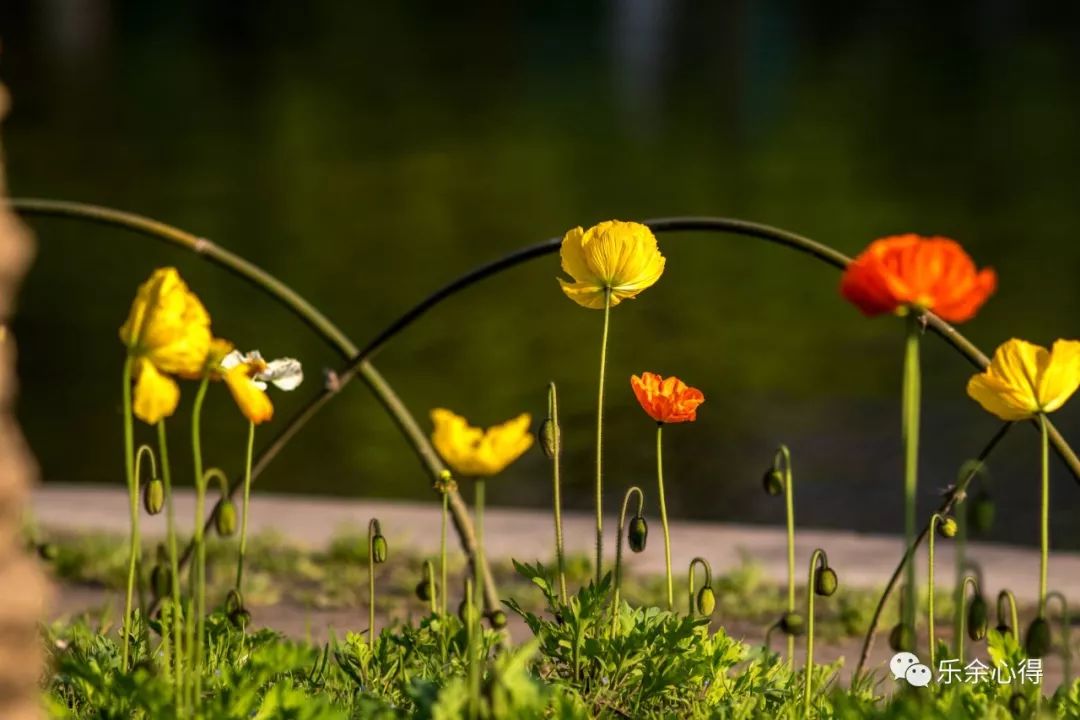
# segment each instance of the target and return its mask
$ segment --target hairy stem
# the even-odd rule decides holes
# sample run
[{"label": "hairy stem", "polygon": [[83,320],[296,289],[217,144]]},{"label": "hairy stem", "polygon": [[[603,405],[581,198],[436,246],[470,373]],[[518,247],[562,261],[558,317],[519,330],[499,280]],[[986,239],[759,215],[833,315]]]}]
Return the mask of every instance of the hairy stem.
[{"label": "hairy stem", "polygon": [[[170,571],[170,589],[173,607],[171,617],[172,621],[176,698],[179,711],[183,710],[183,692],[184,682],[181,609],[180,584],[174,503],[171,482],[171,470],[169,461],[165,422],[163,418],[157,424],[158,443],[162,480],[165,493],[166,537]],[[163,629],[163,634],[167,633],[169,629]]]},{"label": "hairy stem", "polygon": [[[904,365],[902,417],[902,436],[904,448],[904,518],[905,548],[912,545],[916,532],[918,456],[921,386],[920,377],[919,344],[922,326],[914,310],[908,312]],[[917,578],[914,561],[906,565],[905,587],[906,595],[905,611],[902,621],[915,632],[916,624]]]},{"label": "hairy stem", "polygon": [[603,414],[607,348],[609,332],[611,301],[611,288],[606,288],[605,294],[604,316],[600,355],[597,409],[595,502],[596,506],[596,542],[595,577],[598,585],[602,577],[603,519],[603,466],[602,459],[603,437]]},{"label": "hairy stem", "polygon": [[122,629],[123,636],[122,669],[125,673],[129,669],[131,620],[135,577],[135,569],[140,547],[138,516],[138,479],[135,475],[134,460],[134,438],[132,404],[132,381],[133,359],[129,353],[122,369],[122,383],[124,446],[124,464],[129,496],[130,518],[129,568],[128,573]]},{"label": "hairy stem", "polygon": [[558,404],[556,384],[552,381],[549,386],[548,401],[549,399],[548,418],[552,425],[552,431],[554,435],[554,445],[552,459],[553,491],[554,520],[556,547],[557,568],[561,603],[566,604],[568,600],[565,572],[565,563],[563,533],[561,510],[561,484],[560,467],[561,445],[561,429],[558,416]]},{"label": "hairy stem", "polygon": [[643,493],[639,487],[633,485],[625,494],[620,514],[617,532],[612,604],[612,624],[611,629],[613,637],[617,632],[622,573],[622,548],[625,531],[625,523],[626,513],[632,496],[636,495],[638,500],[638,515],[642,514],[644,500]]},{"label": "hairy stem", "polygon": [[658,493],[658,499],[664,542],[666,577],[667,609],[672,612],[674,608],[673,582],[669,528],[667,515],[663,475],[662,438],[663,423],[657,423],[656,446]]},{"label": "hairy stem", "polygon": [[[205,593],[206,577],[205,573],[206,557],[204,526],[201,520],[205,515],[206,478],[204,477],[201,447],[201,413],[209,381],[208,375],[201,380],[193,405],[191,427],[196,496],[194,545],[196,549],[194,605],[194,618],[188,620],[189,646],[192,652],[193,694],[193,707],[197,708],[201,705],[202,671],[206,598]],[[194,628],[194,639],[190,637]]]},{"label": "hairy stem", "polygon": [[1049,462],[1047,420],[1044,413],[1039,413],[1038,417],[1041,429],[1041,487],[1040,510],[1040,552],[1038,613],[1040,617],[1045,615],[1046,604],[1049,544]]}]

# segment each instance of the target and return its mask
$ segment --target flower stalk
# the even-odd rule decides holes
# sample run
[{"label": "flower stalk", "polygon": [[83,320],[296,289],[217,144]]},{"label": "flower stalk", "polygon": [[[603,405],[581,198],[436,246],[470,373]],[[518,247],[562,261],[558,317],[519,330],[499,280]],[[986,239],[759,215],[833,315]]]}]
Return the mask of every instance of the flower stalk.
[{"label": "flower stalk", "polygon": [[[921,388],[919,346],[922,328],[918,315],[910,309],[907,315],[907,334],[905,346],[902,413],[904,456],[904,519],[905,547],[910,547],[914,542],[916,533],[920,408]],[[903,621],[915,631],[916,621],[917,580],[914,561],[906,565],[905,588],[907,596],[904,606]]]},{"label": "flower stalk", "polygon": [[1061,643],[1060,647],[1063,666],[1063,682],[1066,687],[1070,685],[1072,678],[1072,657],[1071,632],[1071,617],[1066,597],[1060,591],[1052,591],[1047,594],[1047,604],[1051,600],[1057,600],[1060,605],[1060,613]]},{"label": "flower stalk", "polygon": [[944,523],[951,519],[939,513],[934,513],[930,520],[930,529],[927,536],[928,550],[928,587],[927,610],[930,665],[931,669],[937,667],[936,660],[937,643],[935,625],[935,539],[940,523]]},{"label": "flower stalk", "polygon": [[171,484],[171,471],[169,461],[165,422],[163,418],[157,424],[158,448],[161,464],[161,476],[165,493],[166,531],[166,542],[170,572],[170,585],[169,589],[172,602],[172,607],[170,616],[173,635],[172,649],[174,656],[174,671],[177,707],[183,711],[183,688],[185,684],[182,641],[183,627],[181,610],[180,584],[174,503]]},{"label": "flower stalk", "polygon": [[[820,583],[821,574],[830,569],[826,552],[820,548],[816,548],[810,556],[809,572],[806,591],[806,621],[807,625],[806,660],[804,675],[804,717],[809,717],[811,704],[813,671],[814,667],[814,599],[817,594],[831,595],[831,592],[824,593]],[[831,585],[831,590],[835,591],[835,582]]]},{"label": "flower stalk", "polygon": [[558,578],[561,603],[567,604],[568,596],[565,573],[565,560],[561,511],[561,488],[560,465],[562,443],[558,412],[558,404],[556,384],[553,380],[549,385],[548,398],[548,416],[546,421],[543,440],[545,449],[549,452],[552,466],[554,519]]},{"label": "flower stalk", "polygon": [[957,652],[959,663],[963,666],[965,654],[965,635],[969,635],[972,629],[969,625],[969,616],[971,606],[967,600],[969,587],[973,590],[972,603],[981,595],[978,582],[974,576],[970,575],[966,575],[962,584],[962,606],[965,610],[961,615],[961,632],[958,639]]},{"label": "flower stalk", "polygon": [[122,373],[122,387],[125,472],[129,495],[130,516],[129,569],[124,613],[122,623],[123,642],[122,661],[122,671],[127,672],[129,665],[129,649],[134,580],[134,569],[139,551],[138,512],[138,480],[135,474],[134,439],[132,403],[132,379],[133,357],[129,354],[125,361]]},{"label": "flower stalk", "polygon": [[619,518],[616,549],[612,604],[612,618],[611,631],[613,636],[617,633],[620,599],[622,572],[622,554],[623,538],[626,531],[626,514],[631,498],[636,495],[637,499],[637,510],[636,517],[642,517],[644,499],[642,490],[637,486],[633,486],[625,493]]},{"label": "flower stalk", "polygon": [[368,639],[369,645],[373,646],[375,638],[375,610],[376,600],[375,577],[375,565],[384,562],[386,558],[386,542],[381,530],[379,519],[372,518],[369,522],[368,529],[368,562],[369,618]]},{"label": "flower stalk", "polygon": [[[703,557],[694,557],[688,565],[688,616],[693,619],[699,611],[707,619],[710,615],[715,605],[715,601],[712,589],[712,574],[711,565]],[[705,572],[705,582],[699,593],[696,587],[695,568],[700,565]]]},{"label": "flower stalk", "polygon": [[[775,453],[771,470],[767,474],[765,480],[765,491],[770,494],[782,489],[785,499],[787,566],[787,613],[794,613],[796,600],[795,559],[795,529],[793,491],[793,473],[790,452],[786,445],[781,445]],[[795,639],[793,635],[787,634],[787,656],[789,664],[793,664]],[[780,481],[778,488],[776,480]]]},{"label": "flower stalk", "polygon": [[252,476],[252,466],[255,430],[255,423],[249,421],[249,427],[243,488],[242,512],[235,586],[236,591],[242,595],[243,591],[242,583],[244,563],[246,555],[246,546],[248,530],[250,491]]},{"label": "flower stalk", "polygon": [[596,448],[596,475],[595,492],[596,514],[596,539],[595,578],[598,585],[602,576],[603,522],[603,415],[607,349],[609,333],[611,302],[611,288],[607,287],[604,293],[604,316],[600,355],[597,409]]},{"label": "flower stalk", "polygon": [[664,540],[665,562],[666,595],[667,609],[673,612],[674,604],[673,583],[669,527],[667,515],[663,474],[662,437],[663,423],[657,423],[656,446],[658,494],[658,499],[662,529]]},{"label": "flower stalk", "polygon": [[[1009,589],[1002,589],[998,595],[996,606],[999,631],[1006,631],[1012,635],[1014,640],[1019,644],[1020,640],[1020,631],[1018,621],[1017,603],[1014,595]],[[1008,614],[1004,613],[1003,606],[1008,606]]]},{"label": "flower stalk", "polygon": [[201,414],[209,382],[209,375],[205,375],[200,383],[193,405],[191,428],[196,496],[194,542],[196,550],[193,601],[194,607],[187,620],[188,646],[192,654],[190,666],[192,671],[192,704],[196,709],[201,704],[203,635],[205,618],[205,576],[206,554],[203,519],[205,515],[205,497],[208,478],[204,476],[201,446]]}]

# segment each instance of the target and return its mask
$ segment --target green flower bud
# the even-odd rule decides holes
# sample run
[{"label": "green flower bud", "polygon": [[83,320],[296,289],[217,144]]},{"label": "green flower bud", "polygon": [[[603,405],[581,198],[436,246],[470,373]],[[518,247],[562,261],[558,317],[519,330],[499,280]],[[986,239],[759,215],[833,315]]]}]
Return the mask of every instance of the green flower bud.
[{"label": "green flower bud", "polygon": [[903,623],[899,623],[890,631],[889,640],[890,648],[895,652],[911,652],[915,649],[916,641],[914,630],[909,626]]},{"label": "green flower bud", "polygon": [[[470,605],[466,600],[462,600],[458,608],[458,614],[459,618],[464,624],[468,625],[479,620],[480,616],[475,605],[470,606]],[[469,613],[470,608],[472,612]]]},{"label": "green flower bud", "polygon": [[241,607],[236,612],[228,614],[228,619],[235,628],[243,630],[251,623],[251,613],[245,608]]},{"label": "green flower bud", "polygon": [[1004,636],[1012,633],[1012,628],[1008,624],[1004,623],[1000,623],[994,628],[998,633]]},{"label": "green flower bud", "polygon": [[817,595],[827,597],[832,595],[836,592],[838,585],[838,580],[837,575],[831,567],[826,566],[818,569],[815,575],[815,581],[814,590]]},{"label": "green flower bud", "polygon": [[553,459],[560,451],[559,442],[558,431],[557,427],[551,418],[547,418],[542,422],[538,432],[538,441],[540,446],[544,453],[549,459]]},{"label": "green flower bud", "polygon": [[232,535],[236,532],[237,519],[235,506],[229,499],[223,498],[215,513],[215,527],[217,534],[221,537],[228,537]]},{"label": "green flower bud", "polygon": [[151,571],[150,580],[151,590],[154,598],[159,600],[170,596],[172,587],[172,575],[171,570],[167,565],[159,564],[154,565]]},{"label": "green flower bud", "polygon": [[48,562],[51,561],[56,560],[60,553],[59,548],[56,544],[49,542],[44,542],[36,545],[37,555],[43,560]]},{"label": "green flower bud", "polygon": [[488,617],[491,627],[497,630],[505,628],[507,624],[508,620],[505,612],[500,609],[498,609],[489,613]]},{"label": "green flower bud", "polygon": [[958,524],[953,517],[947,517],[937,524],[937,529],[940,536],[944,538],[950,539],[955,537],[958,531]]},{"label": "green flower bud", "polygon": [[149,515],[157,515],[163,510],[165,498],[164,495],[164,485],[161,480],[155,478],[148,483],[145,487],[143,495],[143,502],[144,508]]},{"label": "green flower bud", "polygon": [[788,612],[783,615],[779,626],[782,632],[788,635],[797,636],[801,636],[805,631],[805,623],[803,618],[800,614],[793,612]]},{"label": "green flower bud", "polygon": [[699,590],[697,597],[697,609],[700,614],[707,617],[712,615],[715,609],[716,601],[714,592],[711,587],[706,585]]},{"label": "green flower bud", "polygon": [[985,534],[989,532],[993,526],[995,515],[995,504],[986,491],[982,491],[972,499],[968,511],[968,520],[969,524],[976,533]]},{"label": "green flower bud", "polygon": [[1027,631],[1025,643],[1026,651],[1029,657],[1038,658],[1045,656],[1049,652],[1051,645],[1051,632],[1050,625],[1044,617],[1036,617],[1030,625]]},{"label": "green flower bud", "polygon": [[433,595],[435,587],[431,581],[426,576],[416,585],[415,592],[418,599],[424,602],[429,602]]},{"label": "green flower bud", "polygon": [[1014,717],[1022,716],[1025,713],[1028,706],[1028,700],[1021,692],[1014,692],[1009,700],[1009,708]]},{"label": "green flower bud", "polygon": [[985,637],[988,625],[988,610],[986,602],[981,595],[976,595],[971,599],[967,612],[967,631],[969,638],[973,641],[980,641]]},{"label": "green flower bud", "polygon": [[648,528],[646,520],[643,516],[637,515],[631,519],[628,527],[627,536],[628,545],[633,552],[638,553],[644,551],[647,542]]},{"label": "green flower bud", "polygon": [[380,533],[373,535],[371,548],[374,563],[379,564],[386,562],[388,549],[386,538]]},{"label": "green flower bud", "polygon": [[763,487],[766,493],[771,496],[778,496],[784,492],[784,475],[778,469],[771,469],[763,475]]},{"label": "green flower bud", "polygon": [[241,594],[235,589],[230,589],[226,596],[225,603],[225,610],[226,614],[231,615],[244,608],[244,604]]}]

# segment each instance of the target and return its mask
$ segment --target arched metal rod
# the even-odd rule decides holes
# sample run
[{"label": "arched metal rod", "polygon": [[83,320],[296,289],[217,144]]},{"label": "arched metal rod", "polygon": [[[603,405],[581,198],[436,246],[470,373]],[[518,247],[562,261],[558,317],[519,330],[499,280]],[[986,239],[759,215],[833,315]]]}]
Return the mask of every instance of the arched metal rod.
[{"label": "arched metal rod", "polygon": [[[333,323],[307,300],[276,278],[247,260],[210,241],[161,222],[135,214],[104,207],[80,203],[42,199],[13,199],[8,202],[15,211],[24,216],[47,216],[85,220],[108,226],[119,227],[193,251],[259,288],[299,318],[346,359],[358,355],[356,345]],[[439,477],[445,467],[415,419],[376,368],[366,361],[350,364],[352,370],[343,382],[332,380],[287,422],[268,445],[261,450],[251,469],[253,480],[263,471],[280,450],[319,409],[355,374],[359,374],[370,390],[391,416],[410,444],[433,480]],[[464,550],[470,559],[474,557],[475,537],[469,512],[459,493],[455,491],[449,497],[453,520]],[[485,597],[489,607],[498,607],[499,599],[490,572],[485,571]],[[187,563],[193,548],[190,543],[183,552],[181,563]],[[208,530],[215,512],[212,508],[206,521]]]}]

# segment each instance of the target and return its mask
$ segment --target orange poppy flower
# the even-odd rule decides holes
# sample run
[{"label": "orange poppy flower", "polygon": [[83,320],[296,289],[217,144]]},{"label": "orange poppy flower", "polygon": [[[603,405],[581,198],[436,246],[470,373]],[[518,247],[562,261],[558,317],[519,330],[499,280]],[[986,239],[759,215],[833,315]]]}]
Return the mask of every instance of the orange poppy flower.
[{"label": "orange poppy flower", "polygon": [[949,322],[959,323],[971,319],[986,300],[996,290],[997,278],[995,271],[988,268],[977,271],[974,262],[956,241],[942,237],[925,237],[913,234],[906,234],[877,239],[849,264],[842,277],[840,288],[841,294],[868,316],[890,313],[902,314],[911,308],[931,311]]},{"label": "orange poppy flower", "polygon": [[703,394],[699,389],[688,386],[676,377],[663,378],[654,373],[644,371],[640,377],[635,375],[631,377],[631,386],[641,406],[652,419],[659,423],[676,423],[696,420],[696,408],[705,401]]}]

